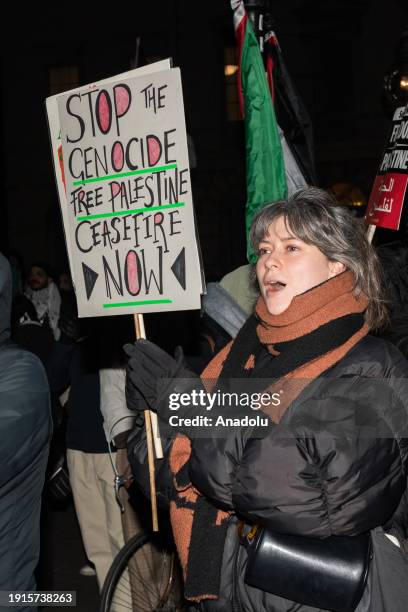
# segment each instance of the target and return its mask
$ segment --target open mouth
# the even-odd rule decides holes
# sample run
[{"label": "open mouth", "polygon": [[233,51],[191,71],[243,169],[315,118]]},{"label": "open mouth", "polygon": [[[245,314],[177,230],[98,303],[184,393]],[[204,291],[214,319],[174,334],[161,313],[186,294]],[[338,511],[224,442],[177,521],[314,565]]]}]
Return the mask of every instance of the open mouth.
[{"label": "open mouth", "polygon": [[287,284],[281,281],[271,281],[265,283],[266,289],[269,291],[279,291],[285,288]]}]

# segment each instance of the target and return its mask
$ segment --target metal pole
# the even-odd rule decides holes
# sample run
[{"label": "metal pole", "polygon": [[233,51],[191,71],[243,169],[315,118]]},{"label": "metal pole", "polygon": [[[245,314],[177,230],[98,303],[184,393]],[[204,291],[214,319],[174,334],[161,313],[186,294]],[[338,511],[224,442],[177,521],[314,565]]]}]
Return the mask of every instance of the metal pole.
[{"label": "metal pole", "polygon": [[256,37],[259,41],[261,52],[263,51],[263,45],[264,25],[263,25],[265,9],[266,8],[267,0],[244,0],[245,9],[250,20]]}]

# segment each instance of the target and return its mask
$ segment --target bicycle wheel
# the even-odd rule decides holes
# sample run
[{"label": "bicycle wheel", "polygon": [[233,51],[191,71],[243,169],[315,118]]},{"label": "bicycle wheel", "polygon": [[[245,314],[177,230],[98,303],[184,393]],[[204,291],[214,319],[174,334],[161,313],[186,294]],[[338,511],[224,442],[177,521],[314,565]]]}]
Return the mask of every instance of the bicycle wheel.
[{"label": "bicycle wheel", "polygon": [[155,536],[147,534],[138,534],[128,541],[115,558],[105,580],[101,595],[100,612],[123,612],[127,611],[138,612],[162,611],[174,612],[183,610],[183,602],[181,580],[181,576],[175,552],[163,546]]}]

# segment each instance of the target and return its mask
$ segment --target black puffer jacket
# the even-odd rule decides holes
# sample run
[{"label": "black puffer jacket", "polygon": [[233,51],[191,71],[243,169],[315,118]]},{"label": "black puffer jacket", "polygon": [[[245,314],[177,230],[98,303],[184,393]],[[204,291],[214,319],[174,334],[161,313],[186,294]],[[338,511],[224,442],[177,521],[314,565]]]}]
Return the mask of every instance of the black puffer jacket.
[{"label": "black puffer jacket", "polygon": [[368,336],[359,342],[338,364],[308,386],[287,411],[279,424],[269,427],[264,437],[246,439],[247,431],[215,438],[194,440],[189,472],[192,483],[218,506],[233,510],[252,522],[256,522],[281,532],[325,538],[331,535],[354,535],[386,522],[393,514],[406,487],[406,467],[408,452],[408,363],[395,347],[384,341]]},{"label": "black puffer jacket", "polygon": [[[408,439],[408,363],[394,345],[367,335],[341,361],[319,378],[312,381],[287,410],[279,425],[271,425],[262,437],[250,437],[248,431],[226,432],[225,436],[193,440],[189,471],[192,483],[217,506],[232,511],[249,523],[257,523],[279,532],[323,538],[333,535],[355,535],[384,524],[402,539],[407,537],[408,518],[405,496],[407,481]],[[277,612],[284,610],[312,610],[269,595],[268,603],[256,609]],[[162,501],[170,494],[171,482],[163,461],[158,472],[158,486]],[[143,446],[135,444],[131,453],[132,464],[142,473],[141,465],[137,458]],[[228,591],[231,557],[223,571],[223,586]],[[224,592],[218,609],[227,610],[228,593]],[[207,603],[211,609],[215,604]]]},{"label": "black puffer jacket", "polygon": [[[33,354],[21,349],[9,340],[10,329],[11,275],[8,263],[0,253],[0,465],[0,591],[24,590],[29,591],[35,590],[34,571],[38,562],[40,547],[40,519],[41,497],[43,487],[52,427],[48,384],[44,369],[39,359]],[[38,608],[22,606],[20,610],[33,610]],[[6,606],[0,606],[2,611],[16,609]]]},{"label": "black puffer jacket", "polygon": [[386,291],[390,315],[390,324],[382,333],[382,337],[390,341],[398,347],[405,357],[408,357],[408,246],[401,242],[393,242],[382,245],[376,250],[383,269]]}]

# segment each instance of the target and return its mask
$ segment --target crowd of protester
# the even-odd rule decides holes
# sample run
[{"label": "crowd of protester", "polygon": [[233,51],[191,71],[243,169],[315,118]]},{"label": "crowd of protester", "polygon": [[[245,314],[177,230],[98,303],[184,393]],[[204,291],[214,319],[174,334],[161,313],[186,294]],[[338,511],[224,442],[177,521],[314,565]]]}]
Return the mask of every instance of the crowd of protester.
[{"label": "crowd of protester", "polygon": [[[30,536],[23,530],[18,541],[22,557],[31,557],[16,577],[11,578],[12,566],[3,560],[4,542],[0,539],[0,565],[4,588],[26,589],[34,588],[34,573],[40,554],[38,527],[41,497],[45,507],[53,504],[64,505],[72,496],[89,565],[77,569],[85,575],[96,575],[100,590],[113,560],[128,538],[150,521],[148,506],[142,505],[144,516],[129,518],[134,509],[124,488],[119,495],[119,504],[114,487],[115,470],[130,474],[126,448],[129,435],[134,444],[136,428],[141,422],[136,406],[135,389],[131,395],[126,380],[126,366],[133,349],[123,350],[124,344],[134,342],[134,325],[132,316],[78,319],[74,289],[68,271],[55,272],[47,261],[35,260],[25,271],[20,254],[12,252],[0,260],[0,347],[9,350],[0,352],[0,359],[13,360],[32,354],[37,356],[43,367],[26,357],[26,370],[20,373],[20,399],[25,393],[32,417],[36,419],[35,436],[36,445],[30,443],[30,458],[17,477],[20,488],[27,488],[29,478],[35,512],[31,512]],[[148,338],[171,356],[178,345],[184,348],[183,365],[198,376],[213,358],[233,340],[253,312],[259,295],[250,268],[247,264],[228,274],[219,282],[209,282],[200,313],[171,313],[146,316]],[[407,245],[403,242],[380,246],[378,254],[384,273],[391,323],[386,330],[374,332],[398,346],[404,355],[408,357],[408,281],[406,277]],[[211,483],[202,487],[211,500],[218,499]],[[9,383],[3,370],[0,390]],[[219,507],[225,510],[228,504],[221,500]],[[222,451],[214,444],[214,456]],[[208,478],[202,474],[197,478],[203,482]],[[209,466],[207,453],[202,463]],[[153,559],[156,553],[153,547],[149,553]],[[14,537],[11,530],[7,537]]]},{"label": "crowd of protester", "polygon": [[[134,413],[127,408],[125,394],[125,369],[127,357],[122,347],[134,338],[134,322],[131,316],[79,319],[73,285],[68,270],[55,271],[47,261],[36,260],[25,271],[21,256],[16,252],[9,252],[8,257],[10,272],[10,336],[13,343],[40,358],[48,383],[49,397],[44,403],[43,412],[51,417],[47,443],[48,462],[37,483],[37,492],[42,492],[44,515],[53,507],[63,510],[73,499],[88,563],[77,570],[84,576],[96,576],[100,590],[114,558],[124,544],[123,532],[129,537],[149,523],[149,508],[144,504],[143,516],[129,516],[133,512],[126,493],[120,492],[123,504],[129,507],[123,516],[115,495],[113,459],[121,472],[129,469],[126,454],[126,438],[133,427]],[[210,283],[202,314],[190,312],[181,317],[176,313],[145,316],[149,336],[171,354],[177,345],[183,344],[192,368],[199,373],[217,350],[225,344],[246,318],[246,314],[218,283]],[[40,536],[33,546],[32,573],[40,555]],[[36,576],[41,585],[41,572],[46,571],[42,562]],[[230,316],[231,322],[225,331],[224,324]],[[158,553],[152,549],[152,558]]]}]

